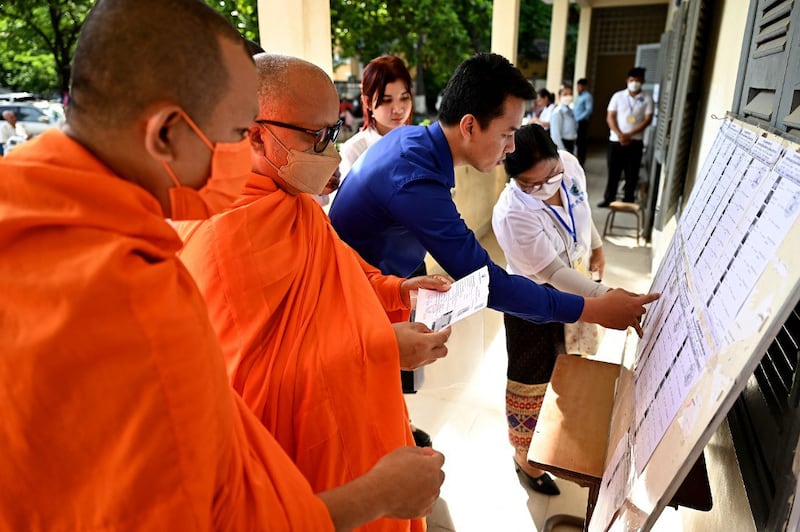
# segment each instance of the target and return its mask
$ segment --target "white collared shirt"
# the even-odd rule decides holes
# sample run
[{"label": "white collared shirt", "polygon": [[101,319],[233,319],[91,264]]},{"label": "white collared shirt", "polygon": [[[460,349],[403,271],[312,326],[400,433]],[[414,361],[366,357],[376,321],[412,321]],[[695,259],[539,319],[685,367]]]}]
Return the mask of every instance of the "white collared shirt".
[{"label": "white collared shirt", "polygon": [[[566,264],[570,264],[565,242],[572,244],[572,238],[548,210],[544,203],[521,190],[513,178],[506,186],[493,209],[492,226],[499,245],[505,252],[508,272],[525,276],[541,284],[546,282],[537,275],[558,257]],[[577,241],[584,254],[584,261],[588,266],[591,250],[602,245],[602,241],[593,238],[591,211],[586,192],[586,177],[577,159],[567,151],[558,151],[564,168],[564,182],[567,190],[560,189],[563,206],[553,206],[561,218],[571,225],[567,202],[572,205]]]},{"label": "white collared shirt", "polygon": [[[653,114],[654,105],[652,97],[649,93],[639,92],[636,96],[632,96],[626,88],[613,94],[609,102],[607,111],[616,111],[617,115],[617,124],[620,130],[624,133],[630,131],[644,120],[646,116]],[[613,142],[618,142],[619,138],[613,130],[610,129],[609,140]],[[643,132],[639,132],[632,137],[634,139],[643,140]],[[633,121],[629,121],[629,117],[633,117]]]}]

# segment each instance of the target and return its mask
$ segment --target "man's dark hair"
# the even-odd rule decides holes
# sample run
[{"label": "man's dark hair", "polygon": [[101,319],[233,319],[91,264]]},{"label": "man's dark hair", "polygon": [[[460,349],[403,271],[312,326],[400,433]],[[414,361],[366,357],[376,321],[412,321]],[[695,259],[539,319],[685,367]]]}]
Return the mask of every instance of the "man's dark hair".
[{"label": "man's dark hair", "polygon": [[588,81],[586,78],[582,78],[577,81],[577,85],[584,86],[582,87],[587,87],[588,85]]},{"label": "man's dark hair", "polygon": [[493,119],[503,115],[505,99],[510,96],[529,101],[535,97],[534,89],[517,68],[501,55],[488,53],[480,53],[466,60],[459,65],[445,87],[439,112],[439,121],[448,127],[458,124],[463,117],[468,114],[475,116],[481,129],[485,129]]},{"label": "man's dark hair", "polygon": [[245,42],[239,33],[219,14],[200,0],[99,0],[87,17],[80,33],[73,59],[68,122],[71,115],[80,116],[97,126],[107,128],[122,128],[132,123],[147,106],[157,101],[165,101],[179,105],[200,125],[210,117],[219,101],[229,88],[229,73],[223,59],[220,40],[227,39],[240,44],[244,53]]},{"label": "man's dark hair", "polygon": [[628,77],[632,77],[640,79],[644,81],[646,69],[642,67],[635,67],[630,69],[628,73]]},{"label": "man's dark hair", "polygon": [[507,154],[503,163],[506,173],[512,178],[526,171],[543,160],[559,158],[558,150],[547,131],[541,126],[537,124],[531,124],[521,127],[515,134],[515,151]]}]

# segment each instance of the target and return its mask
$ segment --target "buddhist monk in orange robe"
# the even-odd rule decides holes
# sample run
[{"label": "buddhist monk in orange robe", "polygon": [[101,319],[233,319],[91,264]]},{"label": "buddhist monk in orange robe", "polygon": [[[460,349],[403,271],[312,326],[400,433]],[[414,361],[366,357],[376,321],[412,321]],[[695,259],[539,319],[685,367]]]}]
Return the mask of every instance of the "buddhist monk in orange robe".
[{"label": "buddhist monk in orange robe", "polygon": [[[255,71],[239,35],[214,11],[196,0],[100,0],[85,21],[73,60],[71,101],[64,131],[50,131],[0,161],[0,302],[0,530],[345,530],[385,515],[408,517],[424,514],[439,494],[441,458],[432,451],[405,448],[384,458],[371,471],[347,485],[315,495],[301,473],[229,385],[221,352],[202,297],[182,263],[174,256],[182,241],[163,217],[192,217],[209,209],[198,190],[212,175],[224,180],[249,167],[249,146],[241,141],[257,111]],[[399,478],[403,488],[386,484]],[[417,474],[402,475],[411,466]]]},{"label": "buddhist monk in orange robe", "polygon": [[[194,277],[209,306],[211,320],[221,340],[231,383],[303,472],[316,492],[347,482],[369,470],[378,459],[396,448],[413,443],[400,382],[400,366],[411,368],[445,355],[448,331],[433,333],[420,324],[403,324],[394,329],[385,312],[408,311],[408,290],[422,286],[445,290],[450,284],[442,277],[425,277],[408,280],[382,275],[339,239],[314,197],[325,185],[340,162],[330,134],[338,119],[338,96],[329,78],[320,68],[297,58],[264,54],[255,57],[259,80],[259,116],[250,131],[254,170],[242,195],[229,210],[202,223],[185,226],[179,231],[186,237],[180,256]],[[373,531],[424,530],[423,520],[382,519],[359,529]],[[406,334],[410,343],[421,343],[425,355],[410,353],[414,362],[405,361]]]}]

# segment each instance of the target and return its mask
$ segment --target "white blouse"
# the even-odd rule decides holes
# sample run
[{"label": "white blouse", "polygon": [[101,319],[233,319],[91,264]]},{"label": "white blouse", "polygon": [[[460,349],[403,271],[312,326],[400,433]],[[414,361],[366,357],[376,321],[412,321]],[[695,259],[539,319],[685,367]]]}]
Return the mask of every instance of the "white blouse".
[{"label": "white blouse", "polygon": [[343,180],[356,161],[369,147],[383,137],[375,128],[370,127],[360,131],[348,139],[340,148],[341,161],[339,167],[341,176],[340,179]]},{"label": "white blouse", "polygon": [[[572,226],[569,210],[565,205],[572,205],[577,244],[573,244],[573,237],[543,202],[522,191],[513,179],[506,186],[493,209],[492,226],[498,242],[506,255],[508,273],[525,276],[541,284],[549,282],[539,274],[557,258],[567,267],[571,267],[576,258],[575,248],[588,269],[591,250],[602,246],[602,241],[592,221],[591,210],[586,192],[586,179],[584,171],[576,158],[566,151],[558,151],[564,168],[563,186],[560,191],[563,206],[551,206],[567,226]],[[589,281],[580,295],[593,296],[606,291],[608,287]]]}]

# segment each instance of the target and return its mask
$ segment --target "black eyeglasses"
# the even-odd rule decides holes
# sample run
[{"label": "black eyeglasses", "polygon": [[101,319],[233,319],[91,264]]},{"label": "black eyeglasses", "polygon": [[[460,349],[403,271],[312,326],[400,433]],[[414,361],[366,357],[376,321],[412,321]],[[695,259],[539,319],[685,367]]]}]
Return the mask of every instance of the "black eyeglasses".
[{"label": "black eyeglasses", "polygon": [[315,140],[313,148],[316,153],[322,153],[331,141],[335,142],[341,130],[344,121],[340,118],[334,125],[321,128],[317,130],[309,129],[290,124],[272,120],[255,120],[259,124],[267,124],[302,132],[314,136]]}]

